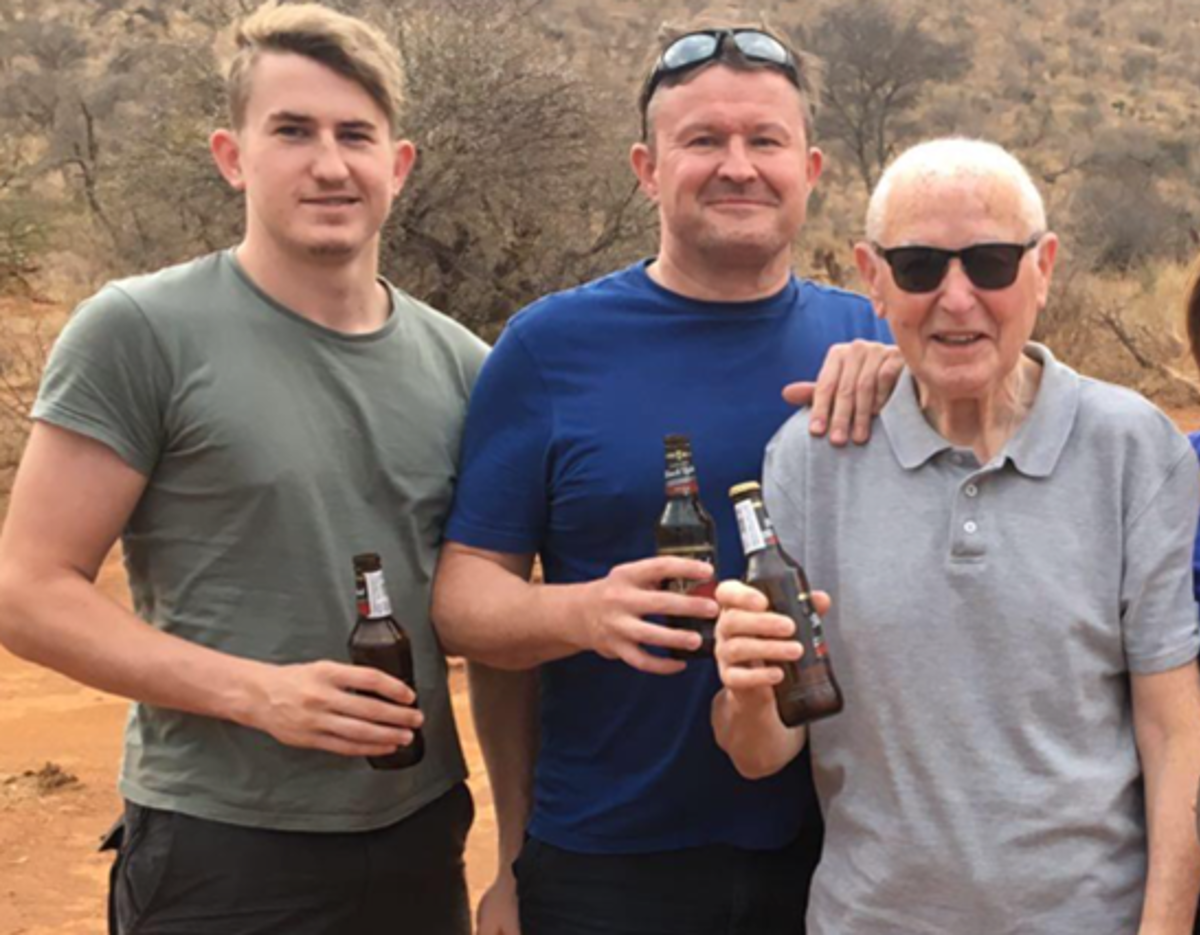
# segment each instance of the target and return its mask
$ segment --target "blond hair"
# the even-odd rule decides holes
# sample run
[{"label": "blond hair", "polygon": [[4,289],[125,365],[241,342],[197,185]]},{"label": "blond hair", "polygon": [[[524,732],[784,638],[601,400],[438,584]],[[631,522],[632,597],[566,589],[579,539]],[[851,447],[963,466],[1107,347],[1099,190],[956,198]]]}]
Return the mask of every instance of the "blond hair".
[{"label": "blond hair", "polygon": [[362,87],[386,115],[392,136],[397,138],[404,95],[404,75],[399,53],[380,30],[364,21],[335,11],[318,3],[282,5],[275,0],[269,0],[238,24],[236,35],[237,50],[229,64],[227,76],[228,105],[233,128],[240,128],[244,122],[255,63],[263,52],[292,53],[314,60]]}]

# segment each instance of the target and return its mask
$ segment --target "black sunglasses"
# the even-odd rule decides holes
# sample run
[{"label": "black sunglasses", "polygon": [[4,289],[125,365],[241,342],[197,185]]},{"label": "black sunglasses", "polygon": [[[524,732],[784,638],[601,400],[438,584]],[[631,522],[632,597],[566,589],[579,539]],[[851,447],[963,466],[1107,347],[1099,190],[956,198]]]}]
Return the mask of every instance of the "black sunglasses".
[{"label": "black sunglasses", "polygon": [[1039,233],[1023,243],[980,243],[955,251],[926,246],[904,246],[887,249],[873,243],[872,247],[890,266],[896,285],[903,291],[916,294],[928,293],[937,289],[945,277],[950,261],[956,258],[961,261],[965,274],[976,287],[985,290],[998,290],[1011,286],[1017,277],[1023,256],[1045,236]]},{"label": "black sunglasses", "polygon": [[688,33],[671,42],[662,53],[641,92],[639,104],[643,120],[643,138],[646,134],[646,112],[651,98],[663,80],[720,59],[727,40],[732,42],[743,58],[778,69],[799,89],[800,79],[795,58],[783,43],[770,34],[757,28],[704,30]]}]

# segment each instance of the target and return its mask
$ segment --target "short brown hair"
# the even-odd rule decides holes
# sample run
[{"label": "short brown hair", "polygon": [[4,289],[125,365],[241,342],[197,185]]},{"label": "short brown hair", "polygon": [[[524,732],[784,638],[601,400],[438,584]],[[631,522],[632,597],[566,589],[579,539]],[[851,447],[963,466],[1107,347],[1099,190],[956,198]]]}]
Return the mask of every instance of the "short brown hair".
[{"label": "short brown hair", "polygon": [[791,55],[795,64],[797,83],[806,135],[810,143],[813,139],[815,117],[820,104],[822,63],[817,57],[795,47],[768,24],[765,19],[732,12],[723,12],[715,14],[706,14],[684,24],[663,24],[658,33],[658,47],[646,68],[638,99],[639,110],[645,138],[650,136],[650,105],[659,91],[689,82],[712,65],[720,64],[735,70],[745,71],[771,69],[775,66],[746,58],[732,41],[726,41],[721,44],[718,56],[709,63],[661,78],[651,94],[651,84],[661,56],[672,43],[689,34],[709,30],[755,29],[768,34],[782,45]]},{"label": "short brown hair", "polygon": [[229,64],[227,80],[228,105],[233,128],[240,128],[244,123],[254,64],[263,52],[293,53],[316,61],[361,86],[385,113],[393,137],[399,137],[400,114],[404,95],[404,75],[399,53],[380,30],[362,20],[343,14],[317,3],[282,5],[275,0],[269,0],[239,23],[236,35],[237,50]]}]

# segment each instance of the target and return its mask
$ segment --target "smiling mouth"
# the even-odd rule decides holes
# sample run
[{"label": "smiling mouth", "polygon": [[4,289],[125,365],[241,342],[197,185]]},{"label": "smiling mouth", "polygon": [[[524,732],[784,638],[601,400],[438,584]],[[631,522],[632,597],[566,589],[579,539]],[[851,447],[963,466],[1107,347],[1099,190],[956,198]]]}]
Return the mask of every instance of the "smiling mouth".
[{"label": "smiling mouth", "polygon": [[304,204],[312,205],[322,207],[338,207],[354,205],[360,202],[358,198],[346,196],[340,197],[314,198],[302,200]]},{"label": "smiling mouth", "polygon": [[969,346],[986,339],[982,333],[973,333],[971,334],[936,334],[932,336],[932,340],[941,344],[952,347],[964,347]]}]

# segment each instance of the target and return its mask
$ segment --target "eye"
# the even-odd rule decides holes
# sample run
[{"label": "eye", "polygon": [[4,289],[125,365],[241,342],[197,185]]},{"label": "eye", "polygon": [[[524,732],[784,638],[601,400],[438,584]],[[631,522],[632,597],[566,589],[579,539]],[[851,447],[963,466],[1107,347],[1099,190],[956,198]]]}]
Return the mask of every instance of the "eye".
[{"label": "eye", "polygon": [[274,132],[275,135],[286,139],[299,139],[307,136],[307,129],[299,125],[293,124],[282,124],[277,126]]},{"label": "eye", "polygon": [[716,136],[703,134],[689,138],[685,144],[690,148],[704,148],[713,146],[717,144]]},{"label": "eye", "polygon": [[354,144],[369,144],[374,142],[374,136],[368,132],[356,130],[348,130],[338,134],[343,141]]}]

